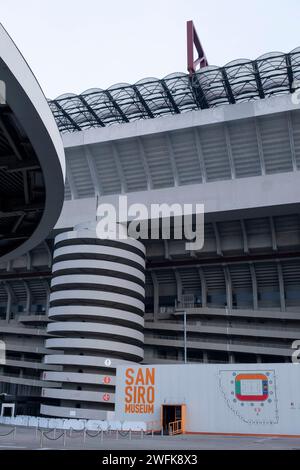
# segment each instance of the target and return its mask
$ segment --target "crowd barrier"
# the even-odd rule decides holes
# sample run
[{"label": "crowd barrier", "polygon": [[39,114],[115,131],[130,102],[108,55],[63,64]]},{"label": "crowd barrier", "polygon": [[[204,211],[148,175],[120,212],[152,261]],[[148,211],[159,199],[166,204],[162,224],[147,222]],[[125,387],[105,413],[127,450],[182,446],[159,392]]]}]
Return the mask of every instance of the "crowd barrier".
[{"label": "crowd barrier", "polygon": [[[51,445],[51,441],[59,441],[62,446],[65,447],[72,446],[74,439],[78,441],[84,446],[88,440],[98,440],[102,442],[106,437],[117,440],[122,439],[143,439],[145,435],[149,435],[149,432],[142,430],[131,430],[126,431],[118,430],[112,430],[110,429],[106,430],[100,429],[97,431],[92,432],[86,429],[76,430],[72,429],[66,430],[58,430],[54,429],[46,431],[37,428],[36,437],[40,439],[40,448],[42,448],[46,445]],[[151,432],[151,434],[153,438],[155,433]]]},{"label": "crowd barrier", "polygon": [[0,434],[0,438],[3,437],[7,437],[11,436],[13,439],[14,441],[16,438],[16,429],[18,428],[14,427],[12,429],[6,430],[7,429],[1,430]]},{"label": "crowd barrier", "polygon": [[[113,430],[109,428],[107,430],[101,429],[94,431],[92,431],[86,428],[80,429],[75,429],[71,428],[67,429],[43,429],[36,427],[35,430],[35,439],[34,434],[32,442],[36,441],[40,448],[48,447],[53,448],[53,444],[56,443],[61,447],[75,447],[80,448],[81,445],[84,448],[87,441],[95,440],[95,445],[97,440],[101,442],[106,438],[118,440],[125,439],[131,440],[134,439],[144,439],[145,436],[150,436],[154,437],[154,431],[144,431],[143,429],[137,430],[130,429],[126,431],[119,429]],[[16,442],[17,430],[17,425],[9,429],[0,429],[0,442],[3,444],[8,441],[11,446],[12,441]],[[30,428],[32,433],[33,428]]]},{"label": "crowd barrier", "polygon": [[29,416],[21,415],[23,416],[9,417],[0,417],[0,424],[15,426],[32,427],[38,429],[74,430],[74,431],[78,430],[99,431],[101,430],[106,431],[147,431],[147,425],[143,422],[131,422],[109,421],[74,419],[46,418]]}]

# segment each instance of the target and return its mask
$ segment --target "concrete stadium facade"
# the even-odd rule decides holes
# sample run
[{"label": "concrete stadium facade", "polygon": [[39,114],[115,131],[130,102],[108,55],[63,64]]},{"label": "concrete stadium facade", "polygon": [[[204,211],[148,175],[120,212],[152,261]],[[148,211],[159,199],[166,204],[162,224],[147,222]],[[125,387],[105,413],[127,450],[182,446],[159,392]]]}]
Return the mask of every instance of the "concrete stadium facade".
[{"label": "concrete stadium facade", "polygon": [[[96,125],[80,129],[80,117],[75,118],[68,110],[69,96],[54,101],[51,106],[67,103],[61,116],[54,114],[61,129],[66,157],[67,172],[64,206],[52,236],[22,258],[0,265],[0,275],[7,287],[0,286],[0,311],[13,311],[9,321],[2,320],[1,337],[19,346],[19,350],[8,349],[7,365],[1,368],[0,379],[3,392],[27,385],[25,393],[34,393],[44,415],[90,417],[95,410],[102,416],[108,406],[102,403],[101,396],[107,389],[112,395],[113,404],[114,368],[121,362],[140,361],[144,364],[184,363],[184,333],[183,310],[187,318],[187,358],[189,363],[274,363],[291,361],[292,342],[300,337],[300,205],[299,180],[300,158],[300,106],[293,98],[292,87],[282,92],[278,89],[268,95],[259,95],[254,99],[173,113],[147,119],[117,121],[111,127],[100,121]],[[127,195],[129,204],[139,202],[148,207],[153,203],[203,203],[205,207],[205,242],[202,251],[186,252],[184,240],[142,240],[146,253],[144,331],[122,332],[127,325],[111,325],[117,337],[131,338],[115,357],[117,340],[112,341],[111,349],[95,349],[87,340],[105,342],[106,324],[93,316],[88,305],[84,311],[76,305],[53,305],[61,295],[65,302],[79,292],[79,288],[64,291],[63,286],[74,283],[66,272],[56,277],[57,257],[57,240],[67,240],[74,227],[88,220],[95,220],[96,202],[118,205],[119,194]],[[28,336],[36,361],[25,364],[21,345]],[[74,276],[80,276],[86,245],[77,252]],[[99,289],[105,281],[99,274],[90,273]],[[84,94],[76,98],[78,110],[88,98]],[[111,387],[100,383],[104,376],[112,377]],[[108,351],[111,361],[110,367],[102,367]],[[70,356],[82,357],[82,368]],[[83,358],[95,356],[95,364],[87,363]],[[93,243],[87,247],[96,253],[99,246]],[[97,298],[88,290],[82,290],[82,295]],[[76,284],[90,281],[79,278]],[[97,111],[89,104],[91,115]],[[139,350],[130,355],[130,347]],[[62,118],[69,124],[62,127]],[[137,285],[134,291],[142,295]],[[69,340],[77,339],[73,347]],[[100,305],[96,314],[102,315]]]}]

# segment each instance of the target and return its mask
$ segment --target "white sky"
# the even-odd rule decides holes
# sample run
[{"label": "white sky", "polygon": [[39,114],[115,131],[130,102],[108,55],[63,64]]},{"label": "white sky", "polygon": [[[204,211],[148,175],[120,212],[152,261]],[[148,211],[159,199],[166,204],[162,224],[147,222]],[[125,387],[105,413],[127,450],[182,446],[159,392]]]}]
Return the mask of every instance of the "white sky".
[{"label": "white sky", "polygon": [[161,78],[171,72],[186,71],[186,20],[193,19],[210,64],[221,65],[238,58],[255,58],[264,53],[272,51],[287,52],[300,45],[300,0],[89,0],[2,0],[0,4],[0,20],[13,38],[37,77],[47,97],[53,98],[65,92],[79,93],[91,87],[106,88],[116,83],[125,82],[132,83],[149,76]]}]

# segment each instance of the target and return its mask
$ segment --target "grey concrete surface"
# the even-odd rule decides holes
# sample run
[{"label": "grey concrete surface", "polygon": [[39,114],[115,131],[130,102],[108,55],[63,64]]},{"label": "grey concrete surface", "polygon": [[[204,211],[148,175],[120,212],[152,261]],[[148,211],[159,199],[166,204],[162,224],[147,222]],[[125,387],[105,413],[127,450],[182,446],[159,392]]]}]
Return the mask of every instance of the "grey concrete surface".
[{"label": "grey concrete surface", "polygon": [[[83,437],[83,433],[73,432],[71,438],[67,431],[65,446],[63,436],[56,440],[49,440],[44,436],[41,444],[41,433],[35,429],[18,427],[14,438],[13,434],[6,436],[2,436],[14,428],[10,426],[0,425],[0,450],[24,450],[28,449],[45,450],[51,449],[62,450],[163,450],[287,450],[300,449],[300,438],[294,438],[249,437],[224,436],[184,435],[170,437],[168,436],[145,436],[141,438],[140,432],[130,440],[128,435],[122,437],[119,435],[117,440],[115,432],[110,435],[104,434],[102,442],[100,436],[94,437],[86,436],[85,443]],[[57,429],[56,434],[57,439],[63,432]],[[53,439],[54,435],[53,431],[47,435]],[[96,433],[91,431],[90,434],[95,435]]]}]

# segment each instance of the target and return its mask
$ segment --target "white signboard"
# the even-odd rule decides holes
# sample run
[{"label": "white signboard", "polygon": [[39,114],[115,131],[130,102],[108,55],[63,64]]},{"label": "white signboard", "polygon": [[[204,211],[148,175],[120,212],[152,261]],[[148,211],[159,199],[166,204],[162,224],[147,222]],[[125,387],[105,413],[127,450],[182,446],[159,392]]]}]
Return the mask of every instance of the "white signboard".
[{"label": "white signboard", "polygon": [[292,364],[188,364],[186,365],[152,365],[143,366],[137,365],[123,366],[117,367],[116,390],[116,419],[122,421],[139,421],[160,423],[162,405],[170,404],[185,405],[186,413],[185,432],[243,434],[290,435],[300,436],[300,367]]}]

